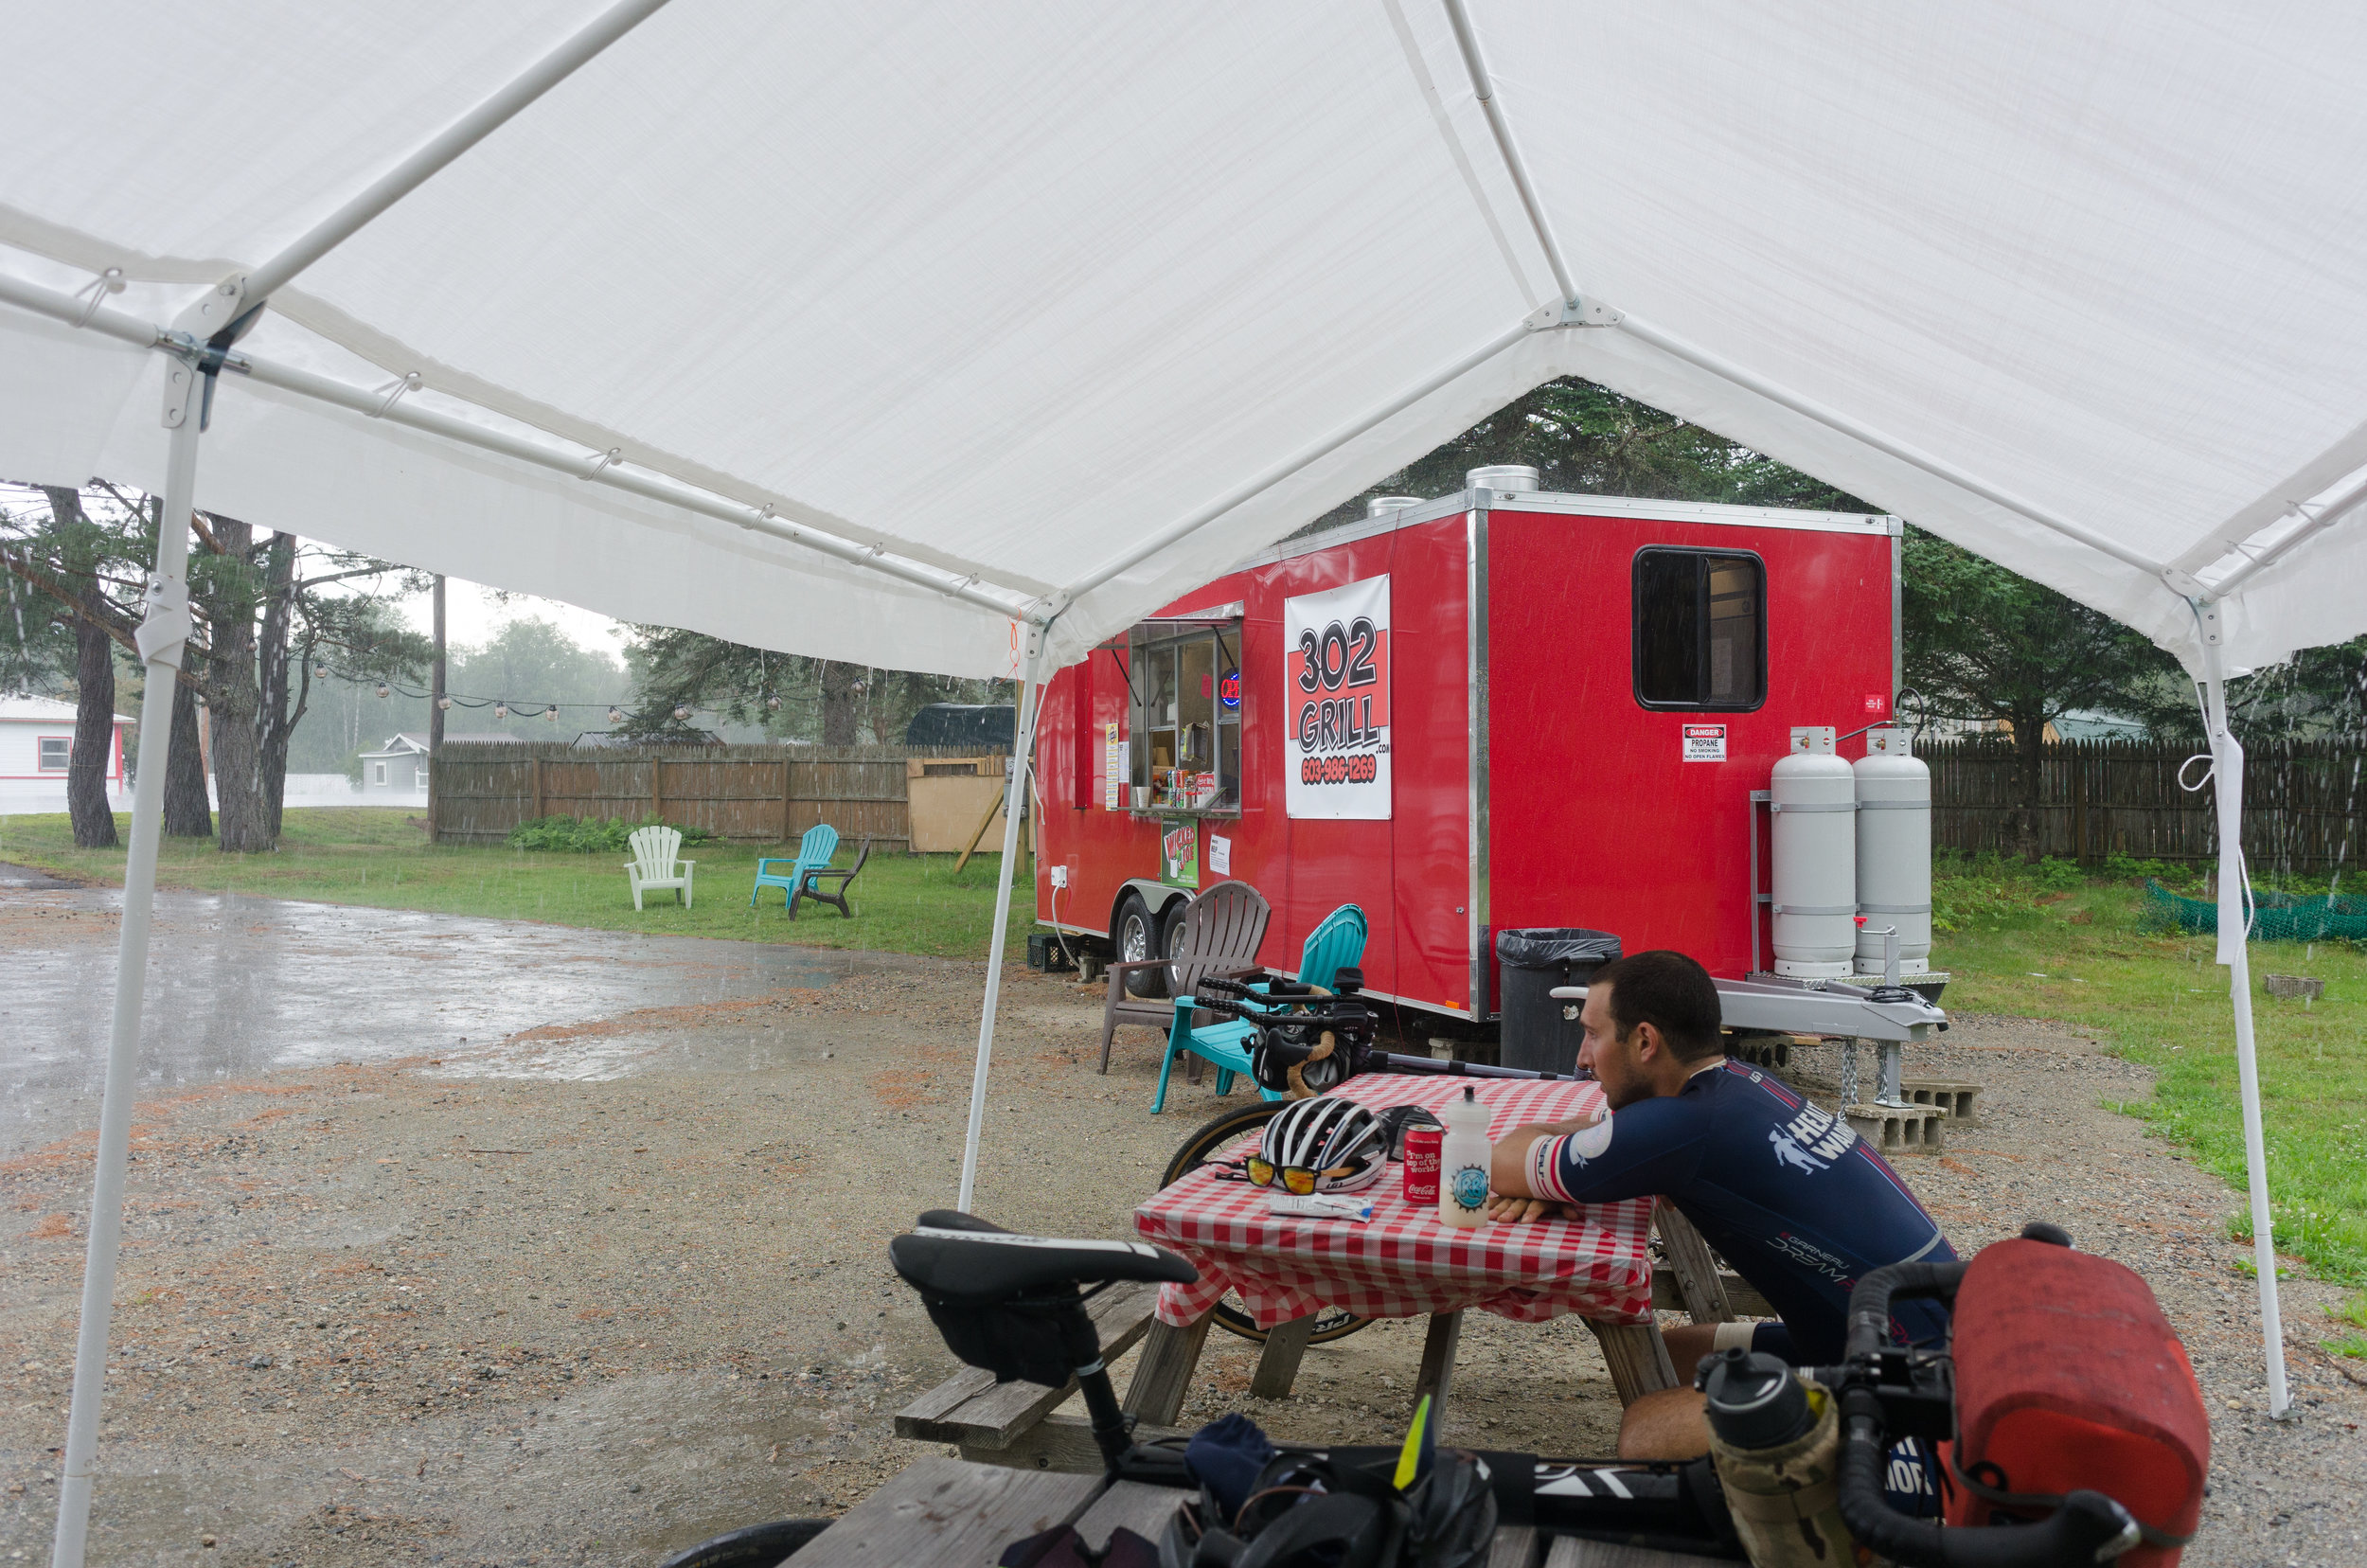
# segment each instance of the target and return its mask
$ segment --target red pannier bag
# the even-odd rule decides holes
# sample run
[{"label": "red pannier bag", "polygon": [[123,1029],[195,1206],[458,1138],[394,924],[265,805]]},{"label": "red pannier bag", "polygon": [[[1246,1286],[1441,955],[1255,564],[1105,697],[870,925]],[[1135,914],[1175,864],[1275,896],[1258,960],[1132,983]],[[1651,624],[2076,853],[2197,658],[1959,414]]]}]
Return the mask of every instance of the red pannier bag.
[{"label": "red pannier bag", "polygon": [[2109,1259],[2031,1238],[1991,1244],[1970,1261],[1952,1306],[1952,1338],[1958,1436],[1949,1455],[1947,1523],[1957,1527],[2044,1519],[2067,1492],[2087,1488],[2121,1502],[2145,1530],[2145,1541],[2117,1559],[2123,1568],[2173,1568],[2198,1521],[2209,1459],[2208,1417],[2185,1350],[2140,1275]]}]

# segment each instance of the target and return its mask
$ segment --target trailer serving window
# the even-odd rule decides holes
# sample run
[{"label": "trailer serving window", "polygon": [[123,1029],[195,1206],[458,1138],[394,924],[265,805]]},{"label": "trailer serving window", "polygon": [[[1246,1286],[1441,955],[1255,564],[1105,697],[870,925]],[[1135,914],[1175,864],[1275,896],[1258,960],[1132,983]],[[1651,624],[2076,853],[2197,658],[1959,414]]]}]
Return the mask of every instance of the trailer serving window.
[{"label": "trailer serving window", "polygon": [[1237,616],[1199,621],[1154,621],[1138,624],[1129,635],[1130,803],[1146,810],[1232,811],[1239,807],[1241,686],[1239,676],[1240,623]]},{"label": "trailer serving window", "polygon": [[1746,712],[1763,704],[1767,688],[1765,567],[1758,556],[1654,546],[1637,552],[1633,566],[1633,679],[1637,700],[1645,707]]}]

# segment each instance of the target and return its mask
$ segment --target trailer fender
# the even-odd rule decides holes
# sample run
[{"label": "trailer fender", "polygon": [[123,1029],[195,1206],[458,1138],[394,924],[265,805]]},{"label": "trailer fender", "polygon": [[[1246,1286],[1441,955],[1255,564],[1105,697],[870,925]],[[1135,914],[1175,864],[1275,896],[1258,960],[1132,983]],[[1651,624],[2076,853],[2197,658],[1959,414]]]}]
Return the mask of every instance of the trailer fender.
[{"label": "trailer fender", "polygon": [[1114,941],[1119,911],[1130,894],[1140,895],[1153,918],[1164,918],[1167,904],[1190,897],[1189,892],[1151,879],[1129,879],[1118,887],[1112,900],[1105,929]]}]

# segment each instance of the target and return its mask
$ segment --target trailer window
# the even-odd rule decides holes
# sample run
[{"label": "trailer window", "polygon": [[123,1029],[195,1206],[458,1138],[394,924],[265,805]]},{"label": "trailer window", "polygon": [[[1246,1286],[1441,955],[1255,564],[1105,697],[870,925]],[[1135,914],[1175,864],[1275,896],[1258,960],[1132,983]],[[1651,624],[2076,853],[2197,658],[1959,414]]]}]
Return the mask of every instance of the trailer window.
[{"label": "trailer window", "polygon": [[1239,806],[1240,736],[1239,630],[1237,624],[1195,628],[1186,633],[1129,637],[1130,786],[1147,790],[1147,806],[1159,809],[1229,810]]},{"label": "trailer window", "polygon": [[1633,566],[1634,684],[1638,702],[1648,707],[1742,711],[1759,707],[1766,696],[1765,566],[1756,556],[1653,547],[1638,552]]}]

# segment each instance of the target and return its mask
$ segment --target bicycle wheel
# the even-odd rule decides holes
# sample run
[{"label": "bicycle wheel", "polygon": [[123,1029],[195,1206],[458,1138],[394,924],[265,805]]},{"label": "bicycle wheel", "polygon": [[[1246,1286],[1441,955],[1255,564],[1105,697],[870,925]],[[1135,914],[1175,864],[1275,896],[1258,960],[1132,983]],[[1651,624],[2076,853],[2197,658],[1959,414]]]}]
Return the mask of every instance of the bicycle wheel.
[{"label": "bicycle wheel", "polygon": [[[1261,1129],[1288,1101],[1268,1102],[1261,1099],[1221,1113],[1189,1135],[1166,1167],[1160,1185],[1168,1185],[1201,1166],[1242,1135]],[[1318,1312],[1310,1344],[1323,1344],[1340,1340],[1367,1327],[1373,1320],[1337,1309],[1326,1308]],[[1218,1326],[1242,1338],[1262,1344],[1268,1330],[1256,1327],[1237,1296],[1230,1292],[1212,1309]]]}]

